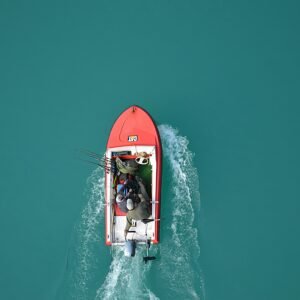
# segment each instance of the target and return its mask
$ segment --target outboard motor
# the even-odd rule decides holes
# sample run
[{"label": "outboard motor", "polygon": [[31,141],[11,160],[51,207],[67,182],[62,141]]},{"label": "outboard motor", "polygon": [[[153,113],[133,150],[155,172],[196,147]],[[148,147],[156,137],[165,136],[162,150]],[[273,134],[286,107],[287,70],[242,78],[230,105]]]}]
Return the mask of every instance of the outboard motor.
[{"label": "outboard motor", "polygon": [[134,240],[126,240],[124,246],[124,255],[127,257],[133,257],[135,256],[136,244]]}]

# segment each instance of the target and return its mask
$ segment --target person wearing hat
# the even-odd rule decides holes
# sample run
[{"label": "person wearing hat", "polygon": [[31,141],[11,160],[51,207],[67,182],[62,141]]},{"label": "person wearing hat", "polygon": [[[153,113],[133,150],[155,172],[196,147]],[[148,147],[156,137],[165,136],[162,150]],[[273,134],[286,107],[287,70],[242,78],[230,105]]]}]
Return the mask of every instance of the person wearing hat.
[{"label": "person wearing hat", "polygon": [[124,232],[125,240],[129,229],[132,225],[132,220],[140,220],[147,219],[151,214],[150,206],[150,202],[146,200],[144,196],[140,194],[138,195],[141,200],[142,201],[136,204],[135,203],[132,199],[128,198],[127,200],[127,204],[126,206],[128,210],[126,218],[126,224]]},{"label": "person wearing hat", "polygon": [[125,196],[123,194],[119,193],[118,193],[116,197],[116,200],[117,204],[121,211],[126,213],[128,212],[127,205],[127,200]]},{"label": "person wearing hat", "polygon": [[122,193],[123,195],[127,195],[128,191],[137,194],[139,191],[140,187],[137,180],[136,180],[130,175],[128,175],[128,177],[121,186],[118,192],[118,193]]},{"label": "person wearing hat", "polygon": [[[137,181],[130,175],[121,174],[120,177],[120,182],[121,180],[124,182],[117,185],[117,191],[116,202],[121,211],[126,213],[128,212],[127,205],[127,199],[129,198],[133,200],[135,202],[140,202],[140,199],[137,194],[140,188],[140,187]],[[124,176],[121,175],[126,175]]]},{"label": "person wearing hat", "polygon": [[128,213],[127,205],[127,201],[129,198],[136,204],[140,202],[141,200],[138,194],[136,193],[130,188],[128,192],[128,189],[125,195],[124,190],[125,189],[120,188],[116,197],[116,202],[121,211]]}]

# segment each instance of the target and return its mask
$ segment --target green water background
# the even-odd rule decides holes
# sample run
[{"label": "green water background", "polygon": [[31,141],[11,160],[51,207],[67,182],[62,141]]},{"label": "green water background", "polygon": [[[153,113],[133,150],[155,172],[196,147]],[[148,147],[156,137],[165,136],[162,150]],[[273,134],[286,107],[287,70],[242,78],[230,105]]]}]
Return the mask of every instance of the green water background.
[{"label": "green water background", "polygon": [[[205,290],[205,299],[300,299],[299,275],[300,230],[298,213],[300,206],[297,185],[299,177],[299,49],[299,3],[295,1],[109,1],[2,1],[0,5],[0,125],[1,147],[0,220],[1,236],[0,259],[0,299],[55,299],[65,273],[67,253],[74,233],[74,227],[86,202],[84,191],[92,168],[78,161],[75,154],[77,148],[85,148],[100,152],[104,150],[108,133],[113,122],[122,110],[134,103],[146,108],[159,124],[170,124],[188,137],[190,150],[195,153],[194,162],[199,174],[201,198],[201,213],[195,217],[199,228],[200,258]],[[99,276],[99,281],[104,280],[109,261]]]}]

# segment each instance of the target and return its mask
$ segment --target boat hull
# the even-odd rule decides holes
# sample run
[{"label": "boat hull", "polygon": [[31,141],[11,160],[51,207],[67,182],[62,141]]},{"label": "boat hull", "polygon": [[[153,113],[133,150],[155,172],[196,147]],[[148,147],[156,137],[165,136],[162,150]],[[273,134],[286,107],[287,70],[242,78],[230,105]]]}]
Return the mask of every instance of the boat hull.
[{"label": "boat hull", "polygon": [[[137,106],[132,106],[125,110],[118,118],[115,122],[112,128],[107,142],[106,157],[109,161],[113,160],[117,157],[124,159],[134,159],[142,152],[146,153],[149,160],[148,166],[141,166],[139,170],[140,174],[138,174],[146,184],[151,203],[151,219],[154,220],[146,225],[138,220],[134,229],[136,233],[129,233],[128,239],[134,239],[139,243],[146,243],[145,237],[150,238],[152,243],[159,243],[160,225],[161,184],[162,170],[162,148],[159,133],[155,124],[150,115],[143,109]],[[105,210],[105,239],[107,245],[118,244],[122,245],[125,241],[124,234],[124,229],[126,222],[126,214],[121,212],[115,202],[116,190],[116,176],[111,172],[106,172],[105,177],[105,199],[106,203]]]}]

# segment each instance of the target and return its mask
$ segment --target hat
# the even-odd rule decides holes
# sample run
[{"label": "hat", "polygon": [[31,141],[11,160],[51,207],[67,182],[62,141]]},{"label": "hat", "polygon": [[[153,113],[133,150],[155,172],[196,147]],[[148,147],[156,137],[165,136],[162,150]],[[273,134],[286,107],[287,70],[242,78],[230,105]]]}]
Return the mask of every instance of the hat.
[{"label": "hat", "polygon": [[122,202],[123,199],[123,195],[119,194],[118,194],[116,198],[117,203],[118,202]]},{"label": "hat", "polygon": [[127,199],[127,209],[129,210],[133,210],[134,207],[132,199]]}]

